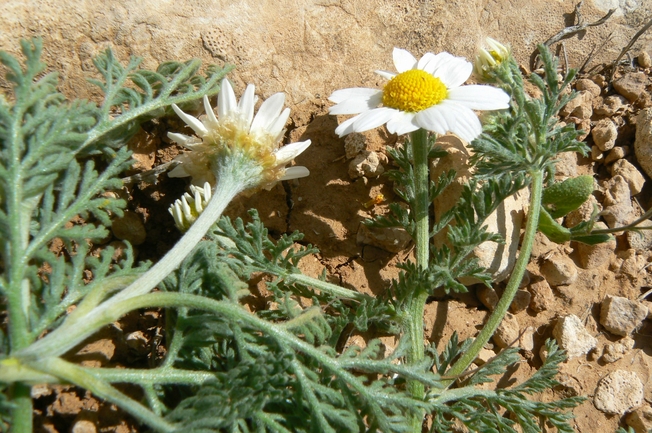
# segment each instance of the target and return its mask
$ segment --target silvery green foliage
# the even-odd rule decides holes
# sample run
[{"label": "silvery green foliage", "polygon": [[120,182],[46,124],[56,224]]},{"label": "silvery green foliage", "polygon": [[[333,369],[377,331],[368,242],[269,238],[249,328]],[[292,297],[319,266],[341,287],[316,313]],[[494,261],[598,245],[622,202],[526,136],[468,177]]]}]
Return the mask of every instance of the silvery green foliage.
[{"label": "silvery green foliage", "polygon": [[[2,270],[0,289],[8,319],[7,334],[0,333],[0,370],[23,366],[21,378],[4,376],[0,397],[1,426],[26,425],[25,398],[33,381],[73,382],[113,402],[155,431],[212,432],[406,432],[409,417],[424,412],[433,415],[433,431],[452,431],[455,419],[474,431],[526,431],[540,431],[539,419],[546,419],[562,431],[570,431],[565,411],[580,402],[576,398],[547,403],[534,402],[530,396],[557,385],[553,378],[564,355],[550,342],[546,363],[532,378],[514,387],[489,391],[478,387],[517,361],[516,349],[505,350],[492,361],[461,379],[452,389],[442,385],[449,367],[469,345],[452,337],[441,355],[431,346],[422,364],[405,365],[406,338],[391,353],[377,340],[370,340],[365,348],[340,346],[351,332],[374,330],[395,333],[402,331],[404,302],[416,285],[465,291],[456,279],[468,275],[489,283],[488,274],[473,261],[465,260],[474,245],[495,237],[483,228],[484,219],[506,197],[527,184],[516,160],[491,156],[501,170],[517,168],[512,176],[468,184],[459,205],[432,228],[433,235],[454,219],[459,224],[448,233],[452,245],[433,252],[431,265],[422,271],[407,263],[383,300],[361,295],[349,299],[328,293],[325,275],[311,285],[299,278],[298,260],[317,251],[301,244],[302,234],[294,233],[273,241],[254,210],[249,215],[249,221],[221,219],[175,272],[167,277],[161,291],[133,299],[134,304],[167,307],[166,354],[160,365],[150,370],[83,368],[54,357],[21,359],[20,353],[47,332],[57,328],[72,305],[80,305],[91,297],[103,299],[132,282],[148,265],[135,265],[131,249],[119,263],[107,247],[98,258],[88,256],[89,244],[106,236],[113,215],[121,215],[127,203],[104,193],[121,187],[120,173],[130,166],[130,155],[124,145],[142,122],[165,114],[172,103],[187,104],[218,91],[217,83],[227,71],[209,67],[206,77],[198,74],[199,61],[164,63],[156,72],[140,69],[135,58],[124,68],[108,50],[94,60],[102,79],[92,81],[105,95],[99,106],[86,101],[68,101],[56,90],[57,77],[40,62],[41,41],[22,42],[25,65],[6,53],[0,53],[12,91],[0,99],[0,231]],[[407,206],[392,205],[392,215],[375,223],[385,226],[401,226],[411,233],[415,230],[408,209],[414,195],[408,146],[391,152],[400,169],[390,174]],[[277,309],[250,312],[245,306],[252,276],[262,277]],[[142,388],[144,402],[134,401],[112,385],[127,382]],[[414,399],[405,389],[406,380],[418,381],[426,385],[426,399]],[[449,172],[431,184],[430,197],[437,196],[453,179]],[[522,129],[520,112],[511,112],[500,123]],[[56,254],[48,248],[55,239],[61,242],[63,254]],[[572,147],[559,145],[551,153]],[[485,156],[496,150],[488,144]]]}]

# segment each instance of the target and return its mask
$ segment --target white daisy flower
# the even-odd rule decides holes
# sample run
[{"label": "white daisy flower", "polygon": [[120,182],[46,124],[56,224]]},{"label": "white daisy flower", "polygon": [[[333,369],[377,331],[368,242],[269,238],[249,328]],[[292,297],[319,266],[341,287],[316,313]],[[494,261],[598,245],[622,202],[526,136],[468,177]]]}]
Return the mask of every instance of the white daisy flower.
[{"label": "white daisy flower", "polygon": [[175,159],[182,163],[169,172],[170,177],[192,177],[192,183],[203,185],[206,181],[215,186],[215,174],[220,163],[220,154],[239,152],[257,162],[262,168],[261,178],[256,183],[258,187],[270,188],[278,181],[304,177],[309,175],[308,168],[300,166],[284,167],[311,145],[311,140],[294,143],[279,147],[285,131],[285,125],[290,113],[290,108],[283,109],[285,98],[284,93],[276,93],[263,102],[254,117],[254,106],[256,101],[254,85],[248,85],[239,103],[229,82],[224,79],[218,97],[217,116],[210,104],[208,97],[204,96],[204,108],[206,113],[198,119],[185,113],[174,104],[172,106],[177,115],[194,131],[195,136],[169,132],[168,137],[177,143],[191,150]]},{"label": "white daisy flower", "polygon": [[406,50],[395,48],[393,52],[393,60],[398,73],[375,71],[380,75],[389,80],[382,90],[366,88],[354,88],[337,90],[329,98],[335,105],[329,109],[330,114],[359,114],[343,122],[335,131],[340,137],[353,132],[362,132],[386,124],[389,133],[405,134],[421,128],[441,134],[452,132],[469,142],[476,138],[483,130],[477,115],[471,110],[491,110],[508,108],[510,99],[509,95],[502,90],[495,87],[484,85],[462,85],[470,76],[474,66],[464,59],[444,52],[438,54],[428,53],[418,60]]}]

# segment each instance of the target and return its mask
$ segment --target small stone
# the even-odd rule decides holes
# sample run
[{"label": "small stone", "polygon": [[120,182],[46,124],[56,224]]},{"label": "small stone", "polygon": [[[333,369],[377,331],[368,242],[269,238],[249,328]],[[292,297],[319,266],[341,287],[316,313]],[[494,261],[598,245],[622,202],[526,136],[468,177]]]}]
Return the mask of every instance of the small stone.
[{"label": "small stone", "polygon": [[601,104],[598,105],[594,110],[596,114],[609,117],[613,116],[625,107],[628,103],[627,99],[622,96],[618,95],[612,95],[604,98]]},{"label": "small stone", "polygon": [[642,323],[646,318],[648,313],[647,307],[641,303],[636,301],[632,301],[624,297],[612,296],[607,296],[601,303],[600,322],[607,330],[613,334],[623,336],[627,336],[640,327]]},{"label": "small stone", "polygon": [[593,112],[592,105],[593,95],[588,91],[579,91],[575,98],[568,102],[560,111],[560,115],[565,117],[572,116],[581,119],[586,119],[590,118]]},{"label": "small stone", "polygon": [[650,56],[647,52],[642,52],[637,56],[637,60],[640,67],[644,68],[648,68],[652,67],[652,60]]},{"label": "small stone", "polygon": [[125,211],[123,217],[118,217],[113,220],[111,228],[114,236],[121,240],[129,241],[133,245],[141,245],[146,240],[146,233],[144,225],[139,215],[130,211]]},{"label": "small stone", "polygon": [[556,158],[555,168],[557,176],[566,177],[575,177],[579,174],[577,173],[578,161],[578,152],[563,152],[558,154]]},{"label": "small stone", "polygon": [[632,204],[630,191],[628,183],[622,176],[616,175],[604,184],[604,197],[603,204],[604,208],[602,215],[609,228],[613,228],[625,226],[635,220],[637,216],[636,212]]},{"label": "small stone", "polygon": [[366,149],[366,138],[362,133],[354,132],[348,135],[347,135],[344,141],[345,152],[346,154],[346,159],[353,159],[360,153]]},{"label": "small stone", "polygon": [[630,427],[634,429],[635,433],[649,433],[650,430],[652,430],[652,408],[649,406],[644,406],[637,409],[627,415],[625,419],[626,424]]},{"label": "small stone", "polygon": [[629,186],[631,195],[637,195],[642,191],[645,181],[643,175],[639,172],[637,168],[625,159],[621,159],[614,163],[611,169],[612,176],[620,175],[626,180]]},{"label": "small stone", "polygon": [[495,307],[499,300],[499,297],[495,290],[491,287],[484,286],[480,286],[476,293],[478,298],[482,304],[486,306],[490,311],[493,311]]},{"label": "small stone", "polygon": [[623,358],[626,352],[627,352],[627,348],[623,345],[619,343],[610,343],[605,345],[601,359],[606,363],[613,363]]},{"label": "small stone", "polygon": [[[590,245],[578,242],[576,247],[580,264],[583,269],[594,269],[608,263],[616,248],[617,244],[615,239],[611,239],[610,241],[601,243],[594,245]],[[607,229],[606,223],[598,222],[594,226],[594,230]]]},{"label": "small stone", "polygon": [[635,101],[643,94],[648,83],[648,79],[645,73],[641,72],[632,72],[626,74],[622,77],[614,81],[613,85],[616,92],[628,99],[631,103]]},{"label": "small stone", "polygon": [[578,317],[574,315],[569,315],[560,319],[555,326],[553,330],[553,334],[559,346],[566,351],[569,359],[581,356],[586,354],[594,348],[597,344],[597,339],[589,334]]},{"label": "small stone", "polygon": [[496,353],[492,350],[484,348],[482,348],[478,354],[477,358],[474,360],[474,364],[481,366],[485,364],[491,359],[496,356]]},{"label": "small stone", "polygon": [[531,351],[534,349],[534,335],[535,331],[533,327],[529,326],[522,332],[519,338],[519,347],[524,350]]},{"label": "small stone", "polygon": [[620,370],[616,370],[609,374],[598,382],[594,395],[594,406],[599,410],[605,413],[622,415],[632,409],[641,405],[644,397],[644,387],[638,375],[634,372]]},{"label": "small stone", "polygon": [[359,154],[350,162],[348,171],[351,178],[354,179],[361,177],[378,177],[384,172],[384,168],[377,153],[373,151],[364,151]]},{"label": "small stone", "polygon": [[591,148],[590,154],[592,162],[593,161],[600,161],[604,159],[603,151],[596,145],[592,145]]},{"label": "small stone", "polygon": [[589,79],[578,79],[575,83],[575,89],[578,91],[587,91],[594,97],[600,96],[602,89],[596,83]]},{"label": "small stone", "polygon": [[[646,251],[652,249],[652,230],[649,229],[638,232],[634,231],[627,231],[626,235],[630,248]],[[639,227],[652,227],[652,221],[649,220],[645,220],[638,224]]]},{"label": "small stone", "polygon": [[530,303],[531,299],[531,294],[526,290],[518,290],[515,295],[513,300],[509,308],[511,313],[516,314],[527,309]]},{"label": "small stone", "polygon": [[652,177],[652,108],[647,108],[640,111],[636,118],[636,135],[634,147],[636,157],[641,167],[649,177]]},{"label": "small stone", "polygon": [[406,248],[412,239],[408,233],[404,229],[395,227],[381,228],[374,227],[370,228],[365,225],[361,225],[358,231],[356,239],[358,245],[369,245],[377,247],[389,252],[397,253]]},{"label": "small stone", "polygon": [[595,208],[597,208],[599,212],[602,208],[598,202],[594,195],[590,195],[588,199],[577,209],[568,213],[564,219],[564,227],[571,228],[582,222],[590,220]]},{"label": "small stone", "polygon": [[550,309],[554,305],[555,297],[553,292],[548,283],[544,278],[542,280],[532,283],[528,288],[529,293],[531,294],[531,298],[529,306],[535,313],[538,313]]},{"label": "small stone", "polygon": [[493,340],[498,347],[505,348],[514,344],[519,338],[519,333],[520,329],[518,321],[516,317],[509,313],[506,314],[493,336]]},{"label": "small stone", "polygon": [[131,349],[135,351],[139,354],[145,354],[149,352],[149,343],[148,339],[142,331],[138,330],[127,335],[125,339],[127,346]]},{"label": "small stone", "polygon": [[96,433],[97,429],[96,424],[89,420],[80,420],[75,422],[71,430],[71,433]]},{"label": "small stone", "polygon": [[614,122],[609,117],[601,120],[595,125],[591,131],[591,134],[595,144],[602,152],[607,151],[613,148],[618,134],[617,128]]},{"label": "small stone", "polygon": [[627,154],[628,153],[626,147],[628,146],[619,146],[613,148],[604,159],[604,163],[607,164],[618,160],[624,158]]},{"label": "small stone", "polygon": [[555,254],[544,262],[540,269],[542,274],[548,283],[552,286],[570,285],[577,279],[578,272],[573,260],[566,256]]}]

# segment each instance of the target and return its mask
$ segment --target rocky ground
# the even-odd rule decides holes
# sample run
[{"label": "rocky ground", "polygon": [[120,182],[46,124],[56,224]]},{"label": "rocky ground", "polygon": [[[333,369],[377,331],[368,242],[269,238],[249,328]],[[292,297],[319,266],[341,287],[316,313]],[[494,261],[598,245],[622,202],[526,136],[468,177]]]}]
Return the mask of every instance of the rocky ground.
[{"label": "rocky ground", "polygon": [[[652,322],[647,319],[652,304],[646,300],[651,283],[652,236],[621,232],[613,242],[593,247],[572,243],[557,245],[540,236],[533,252],[529,272],[502,326],[476,363],[482,363],[506,346],[519,345],[523,361],[498,382],[505,387],[529,377],[541,364],[541,347],[546,338],[555,338],[570,355],[558,378],[563,385],[548,392],[548,398],[582,394],[589,399],[574,411],[577,432],[612,432],[620,425],[631,425],[640,433],[652,427],[652,369]],[[335,282],[372,294],[380,294],[398,272],[394,265],[411,254],[411,244],[403,234],[371,231],[359,225],[363,219],[386,211],[386,205],[394,199],[391,182],[381,174],[391,166],[383,147],[398,140],[381,130],[339,139],[332,133],[339,119],[327,115],[327,103],[314,100],[314,111],[295,116],[289,140],[313,139],[313,146],[296,162],[311,169],[311,176],[234,202],[227,213],[242,216],[247,208],[256,207],[274,236],[293,230],[303,231],[306,240],[322,251],[302,263],[305,272],[316,275],[324,266]],[[579,95],[563,112],[563,122],[572,122],[587,132],[584,139],[592,151],[587,159],[575,154],[562,155],[557,167],[559,178],[594,173],[597,187],[589,203],[565,218],[569,227],[589,217],[595,203],[601,211],[605,227],[618,227],[633,221],[651,206],[649,177],[652,171],[652,106],[649,56],[644,52],[629,66],[620,68],[611,82],[605,74],[585,75],[573,84]],[[140,259],[157,260],[179,236],[165,208],[185,190],[185,181],[163,177],[158,184],[135,184],[123,191],[131,206],[124,219],[114,221],[112,245],[119,246],[125,238],[137,246]],[[165,350],[161,311],[143,311],[129,316],[76,350],[71,358],[87,366],[153,366]],[[110,405],[103,404],[86,393],[70,387],[39,387],[35,388],[38,428],[48,432],[138,431],[138,426]],[[431,301],[424,316],[427,338],[441,348],[455,330],[463,339],[475,335],[501,294],[500,283],[493,288],[471,286],[470,294]],[[167,141],[161,129],[179,126],[172,118],[169,124],[149,124],[131,143],[137,159],[136,173],[173,158],[181,150]],[[263,309],[267,302],[264,291],[254,289],[252,304]],[[346,344],[364,345],[367,335],[350,335]],[[452,136],[440,140],[444,147],[456,142]],[[383,337],[388,349],[395,345],[393,337]]]},{"label": "rocky ground", "polygon": [[[397,274],[396,264],[411,255],[411,244],[399,233],[372,233],[360,227],[361,220],[383,212],[395,198],[390,181],[381,173],[391,167],[384,149],[398,140],[381,129],[342,140],[333,133],[340,119],[328,115],[328,95],[335,89],[354,86],[375,86],[381,83],[370,71],[389,67],[389,53],[395,44],[416,53],[445,50],[470,57],[485,33],[510,43],[526,71],[535,45],[578,21],[572,1],[532,1],[446,2],[446,6],[426,1],[333,2],[261,3],[260,10],[244,2],[217,2],[200,6],[183,1],[184,7],[144,3],[133,10],[119,1],[105,11],[83,1],[63,19],[56,11],[57,1],[43,1],[28,6],[9,0],[4,6],[0,48],[16,52],[16,38],[40,34],[46,36],[46,60],[64,78],[63,91],[71,97],[95,97],[84,82],[92,68],[90,57],[107,44],[113,46],[122,60],[130,54],[143,55],[149,68],[165,60],[201,57],[209,61],[237,63],[238,69],[232,76],[239,95],[248,81],[256,84],[261,98],[283,89],[293,110],[287,140],[311,139],[313,144],[296,162],[311,169],[310,177],[279,185],[271,191],[236,200],[227,212],[233,216],[244,215],[247,209],[257,207],[273,237],[297,229],[321,252],[301,262],[305,272],[316,276],[324,267],[335,282],[375,295],[382,293]],[[479,364],[510,344],[521,347],[522,361],[498,383],[505,387],[529,377],[541,364],[540,346],[548,338],[555,338],[570,353],[558,379],[563,385],[547,392],[546,399],[582,394],[589,399],[574,411],[577,432],[612,432],[619,426],[631,425],[640,433],[652,428],[652,324],[647,294],[651,287],[652,237],[622,233],[611,243],[591,248],[577,244],[555,245],[540,236],[533,252],[528,275],[494,341],[484,349]],[[590,204],[565,218],[569,227],[588,217],[595,203],[603,213],[602,222],[610,228],[628,224],[652,206],[652,71],[650,38],[642,37],[613,76],[601,68],[613,60],[640,27],[652,7],[633,0],[616,7],[616,14],[604,25],[584,30],[565,43],[569,64],[578,68],[596,47],[600,47],[574,86],[580,95],[566,108],[560,121],[571,122],[588,133],[584,139],[593,151],[587,159],[574,154],[562,155],[557,169],[560,178],[584,174],[596,175],[596,189]],[[112,238],[96,249],[130,240],[137,247],[139,260],[158,260],[180,237],[166,208],[186,190],[186,182],[162,176],[157,184],[133,184],[121,192],[129,201],[130,213],[114,223]],[[87,366],[153,367],[165,352],[162,312],[140,310],[109,327],[70,354],[70,358]],[[140,432],[138,425],[120,411],[73,387],[34,387],[37,432]],[[424,315],[427,338],[441,348],[455,330],[464,339],[475,335],[503,290],[500,283],[492,289],[471,286],[470,294],[431,301]],[[182,131],[183,124],[173,118],[146,124],[131,144],[137,162],[131,175],[172,160],[181,150],[165,138],[167,130]],[[589,23],[603,16],[611,2],[595,1],[583,5],[583,15]],[[253,288],[252,304],[259,309],[267,305],[264,291]],[[350,335],[346,344],[363,345],[368,336]],[[458,143],[454,137],[445,137],[441,144],[453,149]],[[396,345],[392,337],[382,337],[388,349]]]}]

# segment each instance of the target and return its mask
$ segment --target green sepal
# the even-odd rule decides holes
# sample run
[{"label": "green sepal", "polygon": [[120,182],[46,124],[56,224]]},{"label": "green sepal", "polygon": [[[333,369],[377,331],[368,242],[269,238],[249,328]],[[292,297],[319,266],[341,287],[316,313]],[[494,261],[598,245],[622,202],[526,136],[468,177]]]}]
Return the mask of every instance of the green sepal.
[{"label": "green sepal", "polygon": [[578,224],[570,229],[571,236],[571,240],[583,243],[589,245],[596,245],[602,243],[608,242],[614,239],[610,234],[600,233],[591,233],[593,226],[593,220],[585,221]]},{"label": "green sepal", "polygon": [[579,208],[588,198],[594,190],[593,176],[583,175],[560,182],[554,184],[544,189],[542,199],[542,204],[545,208],[552,218],[559,218]]},{"label": "green sepal", "polygon": [[544,207],[541,207],[540,212],[538,229],[552,241],[556,243],[561,244],[570,240],[571,240],[571,232],[568,228],[564,227],[560,224],[548,213]]}]

